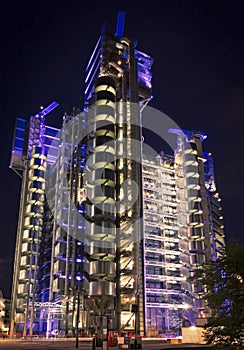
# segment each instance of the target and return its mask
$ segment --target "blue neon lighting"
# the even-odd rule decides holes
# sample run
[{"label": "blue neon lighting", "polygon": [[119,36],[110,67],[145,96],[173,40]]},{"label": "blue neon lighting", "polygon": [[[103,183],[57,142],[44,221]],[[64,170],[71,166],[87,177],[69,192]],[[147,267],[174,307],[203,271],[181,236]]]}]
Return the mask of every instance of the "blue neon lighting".
[{"label": "blue neon lighting", "polygon": [[44,116],[48,114],[54,109],[58,106],[60,105],[58,103],[54,101],[55,102],[53,102],[47,107],[43,110],[41,110],[40,115]]},{"label": "blue neon lighting", "polygon": [[118,13],[117,22],[116,32],[115,36],[118,38],[122,37],[123,35],[124,30],[125,14],[127,14],[123,11],[119,11]]}]

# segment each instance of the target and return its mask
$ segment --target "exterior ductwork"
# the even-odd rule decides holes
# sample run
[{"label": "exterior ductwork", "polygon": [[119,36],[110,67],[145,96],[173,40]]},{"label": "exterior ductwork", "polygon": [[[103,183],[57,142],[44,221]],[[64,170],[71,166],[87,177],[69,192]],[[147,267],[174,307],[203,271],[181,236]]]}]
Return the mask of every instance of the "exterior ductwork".
[{"label": "exterior ductwork", "polygon": [[103,297],[101,296],[115,297],[115,286],[116,268],[115,264],[116,246],[115,213],[115,120],[115,107],[116,95],[115,82],[108,76],[100,76],[97,80],[95,88],[94,119],[90,121],[93,131],[89,136],[90,144],[89,150],[90,154],[87,170],[85,176],[87,194],[90,202],[87,206],[87,211],[91,221],[91,229],[89,251],[89,274],[90,278],[89,293],[89,297]]}]

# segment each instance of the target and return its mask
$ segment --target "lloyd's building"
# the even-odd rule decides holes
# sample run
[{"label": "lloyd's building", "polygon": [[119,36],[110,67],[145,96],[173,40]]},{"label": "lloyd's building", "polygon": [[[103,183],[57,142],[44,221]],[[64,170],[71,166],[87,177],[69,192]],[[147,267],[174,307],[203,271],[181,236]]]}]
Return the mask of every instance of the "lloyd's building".
[{"label": "lloyd's building", "polygon": [[221,203],[215,184],[212,157],[201,149],[206,134],[196,131],[188,131],[173,127],[166,131],[177,141],[174,151],[170,156],[162,152],[156,156],[148,155],[144,148],[142,117],[152,96],[151,71],[153,60],[150,56],[136,49],[134,42],[123,35],[124,13],[119,12],[115,35],[104,25],[87,67],[85,83],[85,103],[82,111],[74,109],[70,114],[63,117],[63,126],[60,130],[46,125],[45,116],[59,105],[55,102],[28,119],[17,119],[10,166],[22,180],[12,291],[11,334],[20,333],[24,335],[42,334],[48,336],[54,331],[64,334],[73,334],[78,330],[82,334],[101,334],[105,323],[110,334],[130,332],[137,335],[152,337],[182,338],[182,327],[200,324],[208,315],[201,289],[194,284],[192,277],[197,266],[208,259],[216,259],[224,245],[223,221]]}]

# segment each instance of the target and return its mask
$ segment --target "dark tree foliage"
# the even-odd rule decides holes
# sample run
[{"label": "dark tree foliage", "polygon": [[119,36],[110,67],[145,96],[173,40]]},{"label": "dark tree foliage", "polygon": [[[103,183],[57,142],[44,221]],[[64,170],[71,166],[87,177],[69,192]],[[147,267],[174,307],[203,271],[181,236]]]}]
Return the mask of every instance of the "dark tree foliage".
[{"label": "dark tree foliage", "polygon": [[207,293],[205,297],[208,307],[211,311],[208,322],[205,326],[205,338],[208,344],[212,343],[222,347],[243,349],[244,343],[244,247],[240,246],[237,242],[230,242],[226,247],[223,256],[219,257],[216,261],[211,261],[203,264],[197,274],[198,282],[207,289]]}]

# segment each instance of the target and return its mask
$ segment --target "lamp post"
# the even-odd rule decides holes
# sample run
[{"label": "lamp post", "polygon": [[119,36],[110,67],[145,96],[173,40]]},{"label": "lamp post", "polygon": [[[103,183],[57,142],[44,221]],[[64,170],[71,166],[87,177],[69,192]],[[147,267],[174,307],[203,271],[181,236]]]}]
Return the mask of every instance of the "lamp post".
[{"label": "lamp post", "polygon": [[135,316],[134,327],[134,350],[137,350],[137,326],[138,310],[138,295],[135,295],[137,296],[132,298],[136,301],[135,304],[132,304],[132,313],[133,311]]},{"label": "lamp post", "polygon": [[79,326],[80,310],[80,288],[78,285],[77,290],[77,305],[76,322],[76,348],[78,348],[79,340]]},{"label": "lamp post", "polygon": [[138,310],[138,304],[135,304],[135,326],[134,324],[135,328],[134,345],[134,350],[137,350],[137,326]]}]

